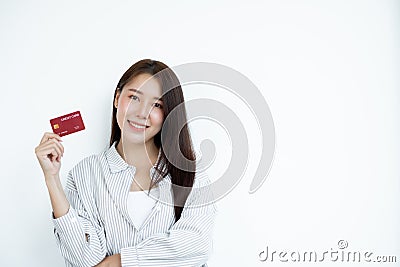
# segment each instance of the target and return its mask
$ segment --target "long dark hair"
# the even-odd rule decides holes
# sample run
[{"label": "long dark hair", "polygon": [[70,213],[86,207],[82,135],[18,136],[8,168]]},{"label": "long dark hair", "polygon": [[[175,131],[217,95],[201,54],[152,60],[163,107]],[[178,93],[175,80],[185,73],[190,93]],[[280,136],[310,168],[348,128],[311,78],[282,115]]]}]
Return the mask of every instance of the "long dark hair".
[{"label": "long dark hair", "polygon": [[[164,118],[167,118],[168,114],[179,105],[179,107],[174,112],[174,120],[164,121],[162,128],[154,137],[154,142],[157,148],[161,149],[160,157],[164,160],[159,160],[156,166],[157,171],[155,177],[152,177],[151,186],[152,187],[162,180],[169,171],[172,184],[178,186],[172,186],[174,200],[175,222],[180,218],[183,208],[183,204],[186,200],[194,182],[196,166],[196,159],[190,134],[187,124],[187,118],[182,89],[178,79],[174,72],[165,64],[159,61],[148,59],[144,59],[135,63],[124,73],[119,81],[114,94],[113,103],[118,91],[122,91],[123,87],[135,77],[141,74],[149,74],[158,79],[162,89],[162,97],[164,114]],[[121,130],[118,125],[116,117],[117,110],[113,104],[110,145],[111,147],[115,142],[119,142],[121,138]],[[177,161],[172,164],[168,160],[166,155],[177,155],[181,153],[187,160],[177,156]],[[179,146],[169,140],[173,140],[179,136]],[[162,134],[164,139],[169,141],[162,144],[161,138]],[[175,166],[184,166],[183,170]],[[182,191],[181,187],[190,189]],[[161,170],[168,170],[166,172]]]}]

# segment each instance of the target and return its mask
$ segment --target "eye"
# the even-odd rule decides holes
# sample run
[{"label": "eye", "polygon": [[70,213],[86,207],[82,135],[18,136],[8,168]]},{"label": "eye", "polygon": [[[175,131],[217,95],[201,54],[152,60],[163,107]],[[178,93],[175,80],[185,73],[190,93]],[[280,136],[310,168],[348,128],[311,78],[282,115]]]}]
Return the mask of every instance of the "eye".
[{"label": "eye", "polygon": [[134,100],[137,100],[139,98],[135,95],[133,95],[131,96],[128,97]]},{"label": "eye", "polygon": [[160,108],[164,107],[160,104],[158,103],[153,104],[156,106],[154,107]]}]

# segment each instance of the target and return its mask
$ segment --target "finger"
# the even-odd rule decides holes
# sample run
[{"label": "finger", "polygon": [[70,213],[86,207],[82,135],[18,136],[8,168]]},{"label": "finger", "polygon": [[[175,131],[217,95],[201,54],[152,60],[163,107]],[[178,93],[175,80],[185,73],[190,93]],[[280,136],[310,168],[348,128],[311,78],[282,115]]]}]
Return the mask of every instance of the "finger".
[{"label": "finger", "polygon": [[54,152],[50,152],[52,153],[48,155],[49,158],[51,162],[54,162],[56,159],[57,161],[58,155],[57,153],[53,151]]},{"label": "finger", "polygon": [[38,157],[41,158],[43,159],[41,160],[49,160],[50,162],[54,162],[54,160],[56,160],[58,156],[57,152],[53,148],[53,150],[46,151],[48,152]]},{"label": "finger", "polygon": [[54,143],[59,149],[59,151],[60,149],[62,156],[64,152],[64,148],[61,143],[57,140],[53,138],[53,139],[48,140],[48,142]]},{"label": "finger", "polygon": [[49,140],[49,137],[51,133],[49,132],[45,132],[43,135],[41,140],[40,143],[44,143],[45,141]]},{"label": "finger", "polygon": [[62,156],[63,156],[64,148],[60,143],[59,141],[53,138],[52,138],[39,145],[39,146],[35,148],[35,153],[38,154],[42,155],[44,153],[40,152],[44,150],[42,149],[46,149],[50,147],[56,147],[57,152]]},{"label": "finger", "polygon": [[62,142],[61,137],[57,134],[52,133],[48,132],[46,132],[43,136],[40,142],[40,144],[41,144],[53,138],[57,139],[58,141]]},{"label": "finger", "polygon": [[57,157],[61,157],[62,156],[62,152],[61,148],[57,146],[58,145],[54,143],[52,144],[55,150],[56,150],[57,156]]},{"label": "finger", "polygon": [[51,159],[55,156],[56,157],[60,156],[59,155],[56,149],[54,148],[50,148],[43,150],[37,155],[39,158],[43,158],[43,159],[47,158]]},{"label": "finger", "polygon": [[47,156],[51,154],[57,156],[57,157],[62,154],[60,148],[59,148],[53,143],[48,143],[43,146],[38,150],[37,155],[41,157]]}]

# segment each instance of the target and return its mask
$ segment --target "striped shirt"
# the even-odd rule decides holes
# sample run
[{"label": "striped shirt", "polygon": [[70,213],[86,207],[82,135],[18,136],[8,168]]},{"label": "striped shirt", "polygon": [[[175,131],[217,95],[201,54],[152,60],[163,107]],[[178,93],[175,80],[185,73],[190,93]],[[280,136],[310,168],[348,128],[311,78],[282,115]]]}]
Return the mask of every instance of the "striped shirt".
[{"label": "striped shirt", "polygon": [[[160,196],[150,214],[137,230],[130,218],[127,206],[128,197],[136,168],[126,163],[116,150],[115,144],[99,154],[87,157],[82,160],[69,171],[64,191],[71,206],[66,214],[58,218],[54,218],[54,213],[52,213],[56,241],[67,267],[78,266],[94,266],[108,256],[120,253],[122,267],[145,266],[207,266],[207,261],[212,251],[212,231],[217,210],[214,202],[209,203],[212,198],[212,193],[209,189],[210,180],[204,173],[196,172],[193,188],[188,197],[179,220],[175,223],[172,192],[171,187],[171,177],[169,173],[158,183]],[[155,164],[150,170],[151,178],[155,170]]]}]

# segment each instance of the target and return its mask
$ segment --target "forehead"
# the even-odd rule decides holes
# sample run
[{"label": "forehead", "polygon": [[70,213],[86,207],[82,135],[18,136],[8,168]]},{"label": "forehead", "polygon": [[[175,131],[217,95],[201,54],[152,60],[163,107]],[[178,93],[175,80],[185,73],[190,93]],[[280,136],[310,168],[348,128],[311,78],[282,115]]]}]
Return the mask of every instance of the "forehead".
[{"label": "forehead", "polygon": [[160,98],[162,93],[161,85],[160,84],[158,80],[151,75],[149,74],[139,74],[133,78],[123,87],[124,91],[128,92],[132,92],[137,91],[137,93],[153,98],[154,97]]}]

